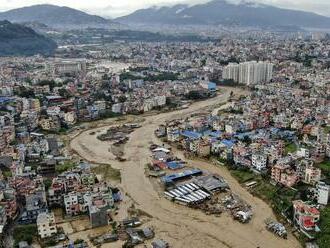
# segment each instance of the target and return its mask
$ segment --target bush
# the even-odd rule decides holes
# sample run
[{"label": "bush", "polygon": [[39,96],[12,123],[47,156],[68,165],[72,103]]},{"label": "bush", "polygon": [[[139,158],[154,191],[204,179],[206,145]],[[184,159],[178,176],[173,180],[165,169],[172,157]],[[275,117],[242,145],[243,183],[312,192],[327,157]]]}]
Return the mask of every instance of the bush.
[{"label": "bush", "polygon": [[329,223],[330,215],[330,207],[327,207],[321,211],[320,225],[319,226],[321,230],[322,231],[318,233],[316,237],[317,239],[317,244],[318,244],[320,248],[326,248],[330,247],[330,221]]},{"label": "bush", "polygon": [[84,243],[84,240],[82,239],[78,239],[74,241],[75,246],[76,245],[79,244]]},{"label": "bush", "polygon": [[15,227],[13,234],[13,235],[15,242],[15,247],[17,247],[19,242],[24,241],[28,242],[28,244],[32,244],[33,238],[33,237],[37,235],[37,226],[35,225],[26,225],[22,226],[19,226]]},{"label": "bush", "polygon": [[61,165],[56,165],[56,169],[55,167],[56,172],[60,174],[64,172],[74,168],[77,165],[73,162],[69,161]]}]

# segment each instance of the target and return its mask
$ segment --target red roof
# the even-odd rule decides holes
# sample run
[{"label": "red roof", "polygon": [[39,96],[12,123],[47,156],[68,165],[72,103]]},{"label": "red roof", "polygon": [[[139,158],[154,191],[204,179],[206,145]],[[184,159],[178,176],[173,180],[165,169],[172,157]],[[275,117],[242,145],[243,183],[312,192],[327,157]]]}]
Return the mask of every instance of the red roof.
[{"label": "red roof", "polygon": [[320,214],[319,210],[314,207],[313,207],[309,209],[309,212],[316,215]]},{"label": "red roof", "polygon": [[162,162],[163,161],[154,160],[153,163],[153,165],[159,167],[161,169],[166,169],[167,167],[166,163]]},{"label": "red roof", "polygon": [[306,217],[303,217],[303,225],[308,228],[314,227],[315,225],[315,224],[312,217],[308,216],[304,216]]}]

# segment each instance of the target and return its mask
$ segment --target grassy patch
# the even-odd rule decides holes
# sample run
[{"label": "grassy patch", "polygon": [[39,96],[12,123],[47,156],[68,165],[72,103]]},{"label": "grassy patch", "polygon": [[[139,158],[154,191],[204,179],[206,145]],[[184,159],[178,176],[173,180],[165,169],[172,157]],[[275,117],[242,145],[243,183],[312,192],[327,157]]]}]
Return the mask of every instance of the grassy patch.
[{"label": "grassy patch", "polygon": [[2,171],[3,176],[7,179],[7,178],[12,177],[12,172],[9,170],[6,170]]},{"label": "grassy patch", "polygon": [[330,159],[328,159],[317,165],[321,170],[323,175],[329,178],[330,178]]},{"label": "grassy patch", "polygon": [[266,182],[261,178],[260,178],[256,181],[258,182],[257,186],[252,189],[251,192],[251,193],[264,200],[268,202],[270,202],[274,199],[277,190],[276,187],[271,184]]},{"label": "grassy patch", "polygon": [[330,133],[330,124],[328,127],[327,125],[324,129],[325,133]]},{"label": "grassy patch", "polygon": [[43,182],[44,182],[45,187],[46,191],[50,188],[52,184],[52,180],[49,178],[45,178]]},{"label": "grassy patch", "polygon": [[292,143],[288,143],[287,145],[286,143],[285,150],[286,154],[291,153],[293,153],[297,151],[298,147],[297,148],[296,144]]},{"label": "grassy patch", "polygon": [[232,170],[230,171],[232,175],[236,178],[239,183],[244,183],[253,179],[255,179],[255,175],[250,171],[242,170]]},{"label": "grassy patch", "polygon": [[318,244],[320,248],[326,248],[330,247],[330,221],[329,223],[330,217],[330,206],[327,207],[321,211],[320,225],[319,226],[321,230],[321,232],[317,234],[316,239],[317,237],[317,244]]},{"label": "grassy patch", "polygon": [[297,191],[272,185],[269,181],[269,178],[265,178],[258,174],[256,174],[251,171],[247,169],[235,169],[226,163],[227,167],[229,168],[232,175],[238,182],[242,184],[252,180],[257,182],[257,185],[249,190],[251,194],[263,200],[272,206],[272,207],[277,214],[280,214],[288,209],[292,204],[292,200],[294,200],[297,194]]},{"label": "grassy patch", "polygon": [[115,169],[110,166],[112,165],[106,164],[99,164],[99,165],[93,168],[92,167],[92,171],[96,174],[102,175],[104,178],[105,179],[119,181],[121,181],[121,175],[120,170]]},{"label": "grassy patch", "polygon": [[75,166],[76,168],[76,163],[75,163],[71,161],[67,161],[62,164],[56,165],[56,169],[55,167],[57,173],[59,173],[59,174],[74,168]]},{"label": "grassy patch", "polygon": [[26,241],[30,244],[32,244],[33,239],[37,234],[37,226],[35,225],[21,225],[23,226],[18,226],[14,228],[13,236],[15,241],[15,247],[18,247],[18,243],[22,241]]}]

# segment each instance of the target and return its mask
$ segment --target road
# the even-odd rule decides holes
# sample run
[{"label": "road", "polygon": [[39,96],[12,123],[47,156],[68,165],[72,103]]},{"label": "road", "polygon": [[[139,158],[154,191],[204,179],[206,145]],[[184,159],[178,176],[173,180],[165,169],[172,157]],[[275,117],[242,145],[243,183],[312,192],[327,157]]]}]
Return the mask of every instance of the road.
[{"label": "road", "polygon": [[[247,224],[242,224],[232,220],[230,216],[225,213],[218,217],[207,215],[200,211],[178,205],[167,200],[158,193],[150,179],[145,176],[145,165],[150,162],[149,144],[154,143],[160,143],[154,135],[154,130],[166,120],[181,118],[186,115],[208,108],[213,105],[218,105],[226,103],[232,90],[235,94],[242,93],[239,89],[223,89],[223,92],[216,97],[208,100],[194,103],[187,109],[145,117],[142,127],[131,133],[129,141],[126,145],[124,151],[128,161],[121,163],[113,160],[108,151],[108,147],[94,136],[89,135],[91,131],[98,132],[106,130],[106,126],[82,132],[71,141],[70,146],[84,159],[101,163],[108,163],[113,167],[121,170],[121,186],[134,203],[136,207],[144,211],[153,217],[149,224],[155,227],[157,237],[165,239],[174,247],[189,247],[207,248],[214,247],[219,248],[226,247],[255,248],[259,247],[272,248],[291,248],[300,247],[298,241],[290,235],[288,240],[281,239],[266,231],[263,223],[266,218],[275,218],[270,207],[264,202],[253,196],[238,183],[225,168],[217,167],[208,162],[192,161],[187,161],[189,165],[216,173],[224,177],[228,182],[233,192],[236,193],[253,207],[254,216],[251,222]],[[175,151],[179,157],[181,152]]]}]

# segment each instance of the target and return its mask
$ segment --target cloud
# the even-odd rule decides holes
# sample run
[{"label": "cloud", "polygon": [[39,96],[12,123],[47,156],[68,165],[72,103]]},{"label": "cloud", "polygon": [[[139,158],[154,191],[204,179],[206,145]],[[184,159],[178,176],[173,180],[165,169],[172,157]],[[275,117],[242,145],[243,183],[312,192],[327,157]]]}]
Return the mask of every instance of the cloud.
[{"label": "cloud", "polygon": [[[10,9],[38,4],[45,4],[45,3],[71,7],[86,11],[89,13],[110,17],[108,16],[115,17],[127,14],[135,10],[156,5],[172,5],[180,3],[193,4],[206,2],[209,0],[91,0],[93,1],[87,0],[0,0],[0,10],[4,11]],[[280,7],[309,11],[325,15],[330,16],[330,0],[246,0],[248,1],[269,4]],[[242,0],[227,0],[236,3]]]}]

